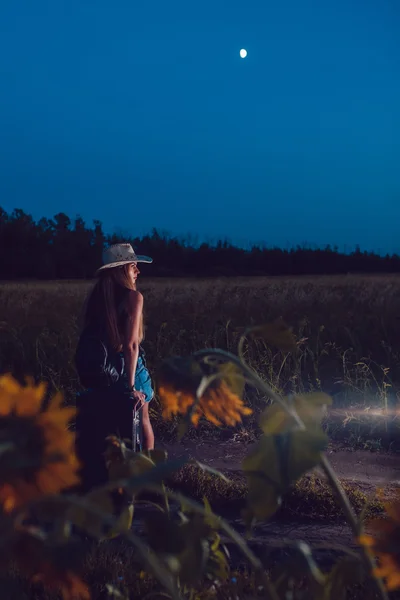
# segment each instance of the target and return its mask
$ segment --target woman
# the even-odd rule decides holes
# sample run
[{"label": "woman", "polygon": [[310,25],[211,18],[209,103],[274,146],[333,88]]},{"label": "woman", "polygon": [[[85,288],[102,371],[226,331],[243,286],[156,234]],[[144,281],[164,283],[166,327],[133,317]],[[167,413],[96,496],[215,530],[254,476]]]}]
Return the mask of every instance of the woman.
[{"label": "woman", "polygon": [[77,437],[77,453],[83,465],[82,472],[83,488],[84,492],[108,480],[104,460],[105,440],[108,435],[117,435],[122,438],[132,438],[132,411],[135,406],[140,406],[145,450],[154,449],[154,436],[149,416],[149,403],[154,395],[141,344],[144,336],[143,315],[143,296],[136,288],[136,281],[140,272],[137,265],[140,262],[152,263],[151,258],[136,255],[130,244],[115,244],[103,252],[103,264],[97,272],[98,279],[87,300],[84,318],[84,326],[76,356],[76,362],[81,382],[88,389],[77,397],[78,412],[76,421]]}]

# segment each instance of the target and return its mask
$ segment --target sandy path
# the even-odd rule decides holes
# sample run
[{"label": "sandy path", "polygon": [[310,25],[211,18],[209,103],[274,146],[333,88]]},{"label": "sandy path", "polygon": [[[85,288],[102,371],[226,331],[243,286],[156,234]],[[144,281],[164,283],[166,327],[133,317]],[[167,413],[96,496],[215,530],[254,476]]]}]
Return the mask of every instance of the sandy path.
[{"label": "sandy path", "polygon": [[[375,487],[388,485],[400,486],[400,455],[386,453],[343,449],[331,445],[327,453],[328,457],[340,479],[359,484],[363,487]],[[228,441],[221,442],[212,440],[196,441],[170,444],[166,447],[170,457],[176,457],[186,455],[222,471],[226,473],[233,472],[240,472],[242,459],[250,449],[251,445],[238,442]]]}]

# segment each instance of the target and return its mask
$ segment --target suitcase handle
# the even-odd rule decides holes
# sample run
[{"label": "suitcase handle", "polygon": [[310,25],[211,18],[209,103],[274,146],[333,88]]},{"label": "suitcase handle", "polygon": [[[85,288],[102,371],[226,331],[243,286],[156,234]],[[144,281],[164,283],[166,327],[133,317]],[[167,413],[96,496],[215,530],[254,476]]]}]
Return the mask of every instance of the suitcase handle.
[{"label": "suitcase handle", "polygon": [[142,452],[141,417],[141,410],[143,406],[141,402],[137,402],[133,408],[132,419],[132,448],[134,452]]}]

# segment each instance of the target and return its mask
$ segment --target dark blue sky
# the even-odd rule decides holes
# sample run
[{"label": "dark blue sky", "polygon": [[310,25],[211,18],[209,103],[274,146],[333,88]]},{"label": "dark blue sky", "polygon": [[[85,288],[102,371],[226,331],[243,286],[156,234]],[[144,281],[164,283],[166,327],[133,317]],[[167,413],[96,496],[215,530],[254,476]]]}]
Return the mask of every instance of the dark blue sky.
[{"label": "dark blue sky", "polygon": [[[20,206],[36,218],[64,211],[73,217],[78,213],[89,221],[99,217],[108,231],[118,229],[135,234],[147,233],[152,226],[177,234],[195,233],[201,238],[225,237],[239,243],[263,241],[284,246],[304,242],[362,248],[400,252],[400,6],[398,0],[191,0],[14,0],[0,3],[0,203],[7,211]],[[242,61],[238,50],[246,47],[249,56]]]}]

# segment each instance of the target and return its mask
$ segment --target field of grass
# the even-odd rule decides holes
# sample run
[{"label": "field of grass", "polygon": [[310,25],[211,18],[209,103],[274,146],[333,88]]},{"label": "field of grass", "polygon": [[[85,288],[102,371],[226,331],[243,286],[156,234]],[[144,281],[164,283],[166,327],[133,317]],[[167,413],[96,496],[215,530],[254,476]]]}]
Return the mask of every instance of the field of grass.
[{"label": "field of grass", "polygon": [[[268,346],[262,341],[252,342],[246,349],[246,359],[276,390],[284,394],[298,390],[322,389],[334,397],[334,409],[327,425],[329,434],[372,449],[394,444],[397,436],[397,412],[400,384],[400,276],[342,276],[338,277],[290,278],[222,278],[215,280],[141,280],[140,285],[145,297],[146,335],[145,346],[149,367],[155,374],[159,361],[173,354],[184,355],[205,347],[220,347],[235,352],[240,334],[245,326],[270,321],[281,315],[301,341],[299,356],[293,357]],[[68,401],[73,402],[75,393],[79,387],[73,365],[73,356],[78,334],[83,301],[91,284],[87,282],[72,282],[14,283],[0,283],[0,372],[11,371],[18,377],[30,374],[50,382],[52,387],[63,391]],[[247,390],[247,400],[256,411],[264,405],[264,399],[251,390]],[[157,427],[158,407],[153,403],[153,417]],[[163,424],[162,434],[170,433]]]}]

